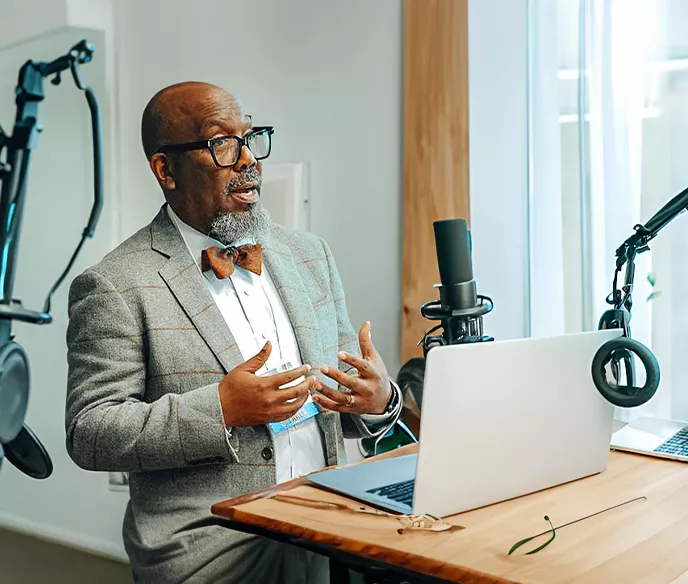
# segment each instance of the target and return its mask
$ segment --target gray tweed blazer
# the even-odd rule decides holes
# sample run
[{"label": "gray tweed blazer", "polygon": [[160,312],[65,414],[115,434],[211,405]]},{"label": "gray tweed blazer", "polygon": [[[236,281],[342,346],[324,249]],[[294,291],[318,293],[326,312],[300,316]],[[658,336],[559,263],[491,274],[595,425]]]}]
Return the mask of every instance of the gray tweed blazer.
[{"label": "gray tweed blazer", "polygon": [[[265,426],[235,428],[228,443],[219,400],[218,384],[225,374],[244,360],[177,228],[170,222],[164,205],[153,221],[73,280],[69,293],[68,360],[68,387],[66,403],[66,443],[71,458],[82,468],[95,471],[128,471],[130,476],[130,500],[124,520],[123,538],[136,580],[149,583],[188,582],[226,582],[258,581],[255,565],[260,561],[262,540],[220,527],[209,509],[215,502],[267,487],[276,481],[272,439]],[[358,354],[358,340],[347,314],[342,285],[328,246],[318,236],[274,226],[262,241],[264,260],[289,314],[304,363],[338,365],[337,352],[343,350]],[[343,437],[367,437],[373,435],[360,416],[322,412],[316,418],[322,432],[328,465],[342,462],[344,454]],[[397,410],[386,425],[374,434],[384,433],[398,416]]]}]

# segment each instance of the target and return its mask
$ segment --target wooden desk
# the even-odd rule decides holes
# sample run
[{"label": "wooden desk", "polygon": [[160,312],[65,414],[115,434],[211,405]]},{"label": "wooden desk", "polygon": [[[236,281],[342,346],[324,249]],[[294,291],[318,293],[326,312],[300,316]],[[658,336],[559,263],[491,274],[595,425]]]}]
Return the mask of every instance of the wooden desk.
[{"label": "wooden desk", "polygon": [[[264,491],[213,505],[212,513],[230,520],[232,527],[309,547],[326,554],[385,565],[408,577],[414,575],[467,584],[546,583],[579,583],[688,584],[688,464],[611,451],[608,469],[600,474],[506,502],[453,516],[448,521],[466,528],[453,532],[396,532],[400,525],[397,519],[337,510],[323,510],[270,499],[269,494],[279,491],[316,501],[331,501],[351,504],[351,500],[307,485],[301,478]],[[549,515],[555,527],[641,496],[646,499],[611,510],[558,530],[554,541],[540,552],[530,556],[523,553],[546,541],[545,535],[508,556],[510,547],[518,541],[546,530],[548,525],[542,516]]]}]

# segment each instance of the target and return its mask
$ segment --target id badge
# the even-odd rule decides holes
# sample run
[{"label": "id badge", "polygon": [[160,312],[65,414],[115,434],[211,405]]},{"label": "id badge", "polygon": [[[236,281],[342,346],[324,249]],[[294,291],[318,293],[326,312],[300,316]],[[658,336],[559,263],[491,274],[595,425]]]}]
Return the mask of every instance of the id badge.
[{"label": "id badge", "polygon": [[[277,434],[287,429],[303,422],[317,415],[319,410],[313,400],[311,394],[303,405],[294,415],[287,419],[279,422],[271,422],[267,424],[269,428],[273,433]],[[263,375],[273,375],[294,368],[293,364],[289,362],[271,370]],[[301,382],[301,378],[282,386],[281,385],[280,389],[291,387]]]}]

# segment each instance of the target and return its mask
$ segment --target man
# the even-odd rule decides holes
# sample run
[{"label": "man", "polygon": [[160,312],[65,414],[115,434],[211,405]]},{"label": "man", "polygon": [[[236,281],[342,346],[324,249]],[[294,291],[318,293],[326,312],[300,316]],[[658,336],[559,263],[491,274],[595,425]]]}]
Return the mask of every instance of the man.
[{"label": "man", "polygon": [[326,574],[323,557],[223,528],[209,511],[212,504],[337,463],[344,459],[343,437],[371,437],[385,433],[398,417],[402,401],[373,345],[368,322],[355,334],[347,315],[341,282],[327,244],[311,233],[294,232],[273,224],[260,204],[261,162],[270,152],[272,128],[254,128],[239,101],[218,87],[201,83],[183,83],[163,89],[147,104],[142,121],[143,149],[167,200],[153,221],[72,282],[69,301],[70,320],[67,334],[69,371],[66,410],[67,447],[73,460],[86,470],[130,472],[130,499],[122,531],[136,581],[150,583],[205,582],[321,582]]}]

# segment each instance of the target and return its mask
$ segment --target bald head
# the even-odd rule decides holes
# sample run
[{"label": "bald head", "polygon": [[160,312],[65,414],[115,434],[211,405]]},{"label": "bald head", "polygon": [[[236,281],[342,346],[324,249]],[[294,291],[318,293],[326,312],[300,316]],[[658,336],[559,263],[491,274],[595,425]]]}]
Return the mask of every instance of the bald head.
[{"label": "bald head", "polygon": [[143,113],[141,127],[142,142],[146,157],[150,160],[153,154],[163,145],[202,140],[213,127],[227,122],[227,116],[246,117],[238,99],[220,87],[202,82],[183,82],[166,87],[155,94],[148,103]]},{"label": "bald head", "polygon": [[[259,204],[262,166],[247,142],[232,151],[237,142],[230,137],[245,138],[252,130],[252,124],[238,99],[220,87],[202,82],[185,82],[166,87],[154,95],[146,106],[142,117],[141,130],[143,147],[151,169],[159,184],[170,207],[184,223],[203,233],[215,233],[215,237],[228,243],[246,236],[256,237],[268,219]],[[218,160],[218,156],[229,154],[236,161],[230,166]],[[193,143],[190,148],[158,150],[165,146],[188,144]]]}]

